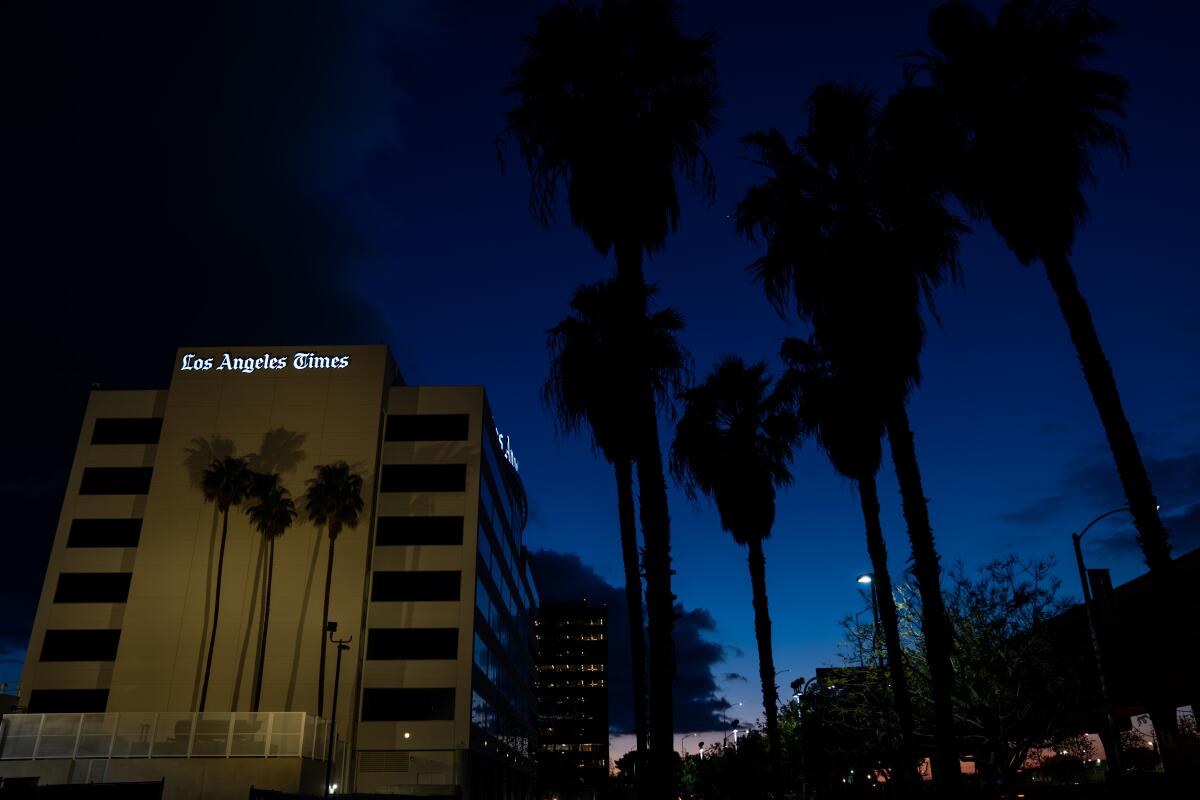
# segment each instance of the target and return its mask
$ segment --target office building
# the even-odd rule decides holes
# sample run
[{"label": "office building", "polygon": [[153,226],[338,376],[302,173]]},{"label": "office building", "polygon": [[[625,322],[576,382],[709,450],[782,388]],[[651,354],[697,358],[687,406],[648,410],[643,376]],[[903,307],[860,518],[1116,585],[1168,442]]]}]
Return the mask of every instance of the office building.
[{"label": "office building", "polygon": [[594,800],[603,793],[608,773],[608,671],[607,608],[591,606],[582,601],[542,603],[534,623],[538,642],[537,687],[539,737],[538,762],[538,797],[562,800]]},{"label": "office building", "polygon": [[[56,532],[25,532],[55,538],[19,692],[25,715],[6,715],[0,735],[0,776],[38,775],[43,783],[166,779],[167,798],[244,797],[249,786],[320,794],[328,777],[338,790],[471,798],[522,797],[532,790],[534,726],[532,609],[538,600],[521,542],[527,504],[509,440],[499,434],[482,387],[407,387],[384,346],[183,348],[177,353],[169,389],[91,392]],[[252,708],[262,629],[262,599],[268,551],[241,504],[230,507],[221,568],[223,515],[202,491],[203,472],[218,458],[245,457],[253,470],[276,474],[295,500],[300,517],[275,542],[258,715]],[[363,480],[363,511],[356,527],[342,529],[333,549],[328,616],[346,645],[334,696],[337,651],[321,628],[329,545],[327,528],[308,522],[303,495],[316,466],[345,461]],[[327,724],[336,703],[336,732],[328,749]],[[325,686],[318,687],[321,649],[326,651]],[[207,691],[202,686],[213,642]]]}]

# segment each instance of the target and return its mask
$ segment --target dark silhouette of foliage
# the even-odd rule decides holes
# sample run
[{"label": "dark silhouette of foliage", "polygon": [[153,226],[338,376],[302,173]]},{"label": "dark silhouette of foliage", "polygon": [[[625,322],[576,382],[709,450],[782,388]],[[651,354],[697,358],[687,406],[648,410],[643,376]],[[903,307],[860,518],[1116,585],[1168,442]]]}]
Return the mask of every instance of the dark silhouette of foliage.
[{"label": "dark silhouette of foliage", "polygon": [[740,357],[724,356],[702,383],[684,393],[684,408],[670,452],[670,470],[693,500],[699,491],[715,501],[722,526],[740,544],[748,546],[760,679],[773,780],[780,779],[780,743],[777,714],[778,700],[765,575],[764,540],[770,536],[775,517],[776,488],[791,485],[791,455],[801,433],[793,412],[790,391],[773,386],[764,362],[746,365]]},{"label": "dark silhouette of foliage", "polygon": [[788,368],[780,383],[793,394],[798,418],[805,432],[813,436],[828,457],[836,472],[856,483],[860,499],[872,572],[872,586],[887,657],[892,696],[900,733],[898,757],[892,760],[892,778],[901,794],[911,794],[918,786],[917,763],[912,704],[908,686],[886,546],[882,529],[876,479],[882,457],[883,411],[878,397],[872,390],[872,377],[831,362],[812,341],[790,338],[784,341],[780,353]]},{"label": "dark silhouette of foliage", "polygon": [[[504,143],[515,141],[531,176],[530,207],[534,219],[546,226],[553,220],[559,191],[564,188],[572,222],[585,232],[600,254],[615,253],[617,277],[634,291],[643,285],[642,255],[661,249],[681,214],[676,178],[689,180],[707,201],[713,196],[713,176],[700,142],[716,127],[717,98],[712,33],[689,38],[679,30],[674,4],[668,0],[604,0],[594,7],[563,3],[538,14],[535,34],[525,37],[525,58],[516,67],[507,91],[518,99],[497,142],[502,154]],[[671,763],[673,758],[674,598],[671,589],[670,520],[653,388],[645,381],[632,383],[637,392],[637,409],[630,421],[635,432],[639,514],[643,530],[650,673],[650,780],[655,798],[674,798]]]},{"label": "dark silhouette of foliage", "polygon": [[550,373],[541,391],[543,402],[552,410],[561,433],[589,430],[594,445],[614,467],[618,499],[618,517],[631,643],[634,728],[638,758],[645,763],[647,725],[646,716],[646,664],[641,579],[639,566],[632,469],[636,445],[630,423],[638,410],[635,375],[648,379],[660,407],[670,409],[669,399],[687,382],[691,358],[676,338],[684,323],[672,308],[645,314],[655,291],[646,286],[632,299],[619,281],[610,280],[577,288],[570,303],[572,312],[547,333],[551,360]]},{"label": "dark silhouette of foliage", "polygon": [[206,501],[215,503],[218,511],[222,516],[222,528],[219,550],[211,629],[197,711],[205,712],[214,649],[218,630],[225,549],[228,531],[229,511],[232,506],[241,504],[247,497],[251,487],[252,475],[244,459],[227,456],[213,462],[201,475],[201,488]]},{"label": "dark silhouette of foliage", "polygon": [[881,111],[870,90],[825,82],[808,99],[808,128],[792,149],[779,131],[758,132],[742,138],[769,173],[762,183],[749,189],[735,211],[738,231],[767,245],[750,270],[778,311],[783,313],[789,301],[812,328],[814,343],[834,362],[872,380],[870,392],[879,399],[899,484],[912,551],[913,565],[925,608],[924,631],[933,669],[938,743],[935,771],[942,796],[955,797],[959,780],[953,709],[952,641],[940,591],[940,568],[906,409],[908,396],[920,379],[919,358],[925,335],[922,308],[932,309],[933,290],[958,276],[957,245],[965,226],[946,209],[943,189],[919,168],[922,161],[902,150],[908,115],[916,105],[898,97]]},{"label": "dark silhouette of foliage", "polygon": [[317,716],[322,718],[326,683],[325,676],[326,651],[325,631],[328,626],[329,608],[335,546],[336,540],[344,528],[355,529],[365,504],[362,496],[363,480],[345,461],[339,461],[314,467],[315,476],[308,480],[304,501],[307,518],[313,525],[325,527],[329,544],[321,629],[318,639],[320,646]]}]

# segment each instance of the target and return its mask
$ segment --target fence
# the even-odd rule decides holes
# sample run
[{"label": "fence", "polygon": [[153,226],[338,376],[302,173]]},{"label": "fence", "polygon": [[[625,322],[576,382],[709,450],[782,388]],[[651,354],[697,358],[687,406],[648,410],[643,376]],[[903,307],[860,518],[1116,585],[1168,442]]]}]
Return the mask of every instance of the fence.
[{"label": "fence", "polygon": [[237,757],[326,759],[328,722],[301,712],[218,712],[210,713],[122,712],[118,713],[10,714],[0,719],[0,760],[25,759],[110,758],[233,758]]}]

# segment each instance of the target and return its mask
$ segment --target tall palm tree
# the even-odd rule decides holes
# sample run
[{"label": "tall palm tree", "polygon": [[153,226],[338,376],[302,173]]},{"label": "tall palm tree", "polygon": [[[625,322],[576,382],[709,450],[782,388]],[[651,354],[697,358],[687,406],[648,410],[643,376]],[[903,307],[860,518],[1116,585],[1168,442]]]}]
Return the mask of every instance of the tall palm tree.
[{"label": "tall palm tree", "polygon": [[[618,516],[631,644],[634,726],[638,762],[644,765],[646,749],[646,665],[644,628],[632,469],[635,442],[628,425],[637,412],[637,396],[629,375],[648,375],[659,407],[669,407],[670,399],[686,384],[690,370],[690,356],[675,338],[684,325],[678,313],[669,308],[646,314],[655,290],[646,286],[632,299],[621,282],[609,280],[579,287],[570,300],[571,313],[547,333],[551,360],[550,373],[541,391],[543,402],[552,410],[562,433],[590,430],[594,447],[613,465],[617,488]],[[644,787],[644,770],[635,774],[639,787]]]},{"label": "tall palm tree", "polygon": [[255,504],[245,509],[252,525],[263,536],[268,548],[265,583],[263,593],[262,612],[256,674],[252,696],[252,711],[259,711],[266,654],[275,549],[275,542],[293,523],[297,516],[295,505],[288,490],[280,485],[279,474],[273,474],[259,482],[254,495]]},{"label": "tall palm tree", "polygon": [[913,568],[922,598],[923,632],[932,674],[936,742],[935,769],[942,796],[956,797],[960,781],[953,709],[952,639],[940,586],[941,572],[906,407],[909,396],[920,379],[919,358],[924,340],[923,306],[931,306],[933,289],[958,275],[957,245],[965,226],[946,209],[944,194],[891,132],[905,129],[906,97],[894,98],[881,113],[870,90],[826,82],[808,98],[808,129],[793,150],[777,129],[743,137],[769,173],[763,184],[750,188],[736,210],[737,229],[753,240],[764,239],[767,249],[752,265],[752,273],[780,314],[793,301],[798,314],[811,324],[814,341],[837,364],[853,364],[860,375],[871,376],[871,390],[878,398],[897,476],[912,550]]},{"label": "tall palm tree", "polygon": [[323,716],[325,688],[326,654],[325,632],[328,626],[329,608],[335,547],[335,543],[343,528],[356,529],[365,503],[362,496],[363,478],[354,472],[346,462],[340,461],[314,467],[315,477],[308,479],[304,502],[308,520],[316,526],[325,526],[329,543],[321,630],[319,634],[320,648],[317,713],[318,718]]},{"label": "tall palm tree", "polygon": [[[545,226],[554,219],[559,189],[564,188],[572,222],[587,234],[600,255],[614,253],[618,278],[638,289],[644,284],[642,258],[664,247],[667,234],[676,228],[681,210],[676,179],[683,176],[710,202],[714,193],[713,173],[699,143],[716,128],[717,97],[712,33],[692,37],[681,34],[672,0],[603,0],[595,7],[563,2],[538,14],[535,34],[525,37],[526,53],[506,90],[519,101],[507,114],[507,126],[496,141],[514,141],[531,175],[530,211]],[[645,378],[633,384],[639,391],[638,407],[633,418],[640,512],[645,544],[646,600],[650,642],[650,744],[655,797],[673,797],[673,766],[674,596],[671,591],[670,523],[654,392]]]},{"label": "tall palm tree", "polygon": [[776,489],[792,483],[790,468],[793,451],[801,432],[787,388],[773,387],[764,362],[747,365],[739,356],[723,356],[705,381],[684,393],[684,408],[670,452],[670,470],[692,499],[698,491],[715,500],[722,528],[748,549],[760,678],[773,781],[780,778],[780,740],[778,724],[778,701],[767,596],[763,542],[770,536],[775,517]]},{"label": "tall palm tree", "polygon": [[[1010,0],[1002,5],[994,23],[966,2],[948,2],[931,12],[928,30],[933,50],[921,53],[908,67],[909,75],[926,74],[933,93],[944,106],[954,146],[949,172],[952,188],[972,218],[989,221],[1023,266],[1041,261],[1065,322],[1105,432],[1136,528],[1158,607],[1154,622],[1164,664],[1183,663],[1167,644],[1175,638],[1168,625],[1170,609],[1178,607],[1170,542],[1140,450],[1122,404],[1111,365],[1105,355],[1087,302],[1080,290],[1070,258],[1075,238],[1089,212],[1085,190],[1096,181],[1092,162],[1097,151],[1111,150],[1123,163],[1129,155],[1125,135],[1115,120],[1122,118],[1130,83],[1122,76],[1095,68],[1092,61],[1103,54],[1101,38],[1115,30],[1115,23],[1079,0]],[[1173,766],[1175,710],[1169,702],[1154,715],[1164,744],[1164,765]]]},{"label": "tall palm tree", "polygon": [[871,376],[856,373],[853,365],[840,365],[827,358],[813,342],[789,337],[781,346],[781,356],[789,368],[780,382],[794,395],[797,416],[803,431],[813,436],[827,456],[835,471],[856,483],[863,515],[876,605],[882,627],[894,708],[900,731],[900,756],[893,765],[893,777],[903,796],[911,796],[919,785],[913,713],[885,543],[882,530],[876,476],[881,463],[884,426],[882,409],[873,390]]},{"label": "tall palm tree", "polygon": [[227,538],[230,506],[241,504],[247,496],[251,486],[252,476],[245,459],[227,456],[215,461],[201,474],[201,489],[206,501],[215,503],[222,516],[222,527],[217,566],[217,573],[213,607],[212,622],[198,706],[198,711],[205,711],[220,610],[224,558]]}]

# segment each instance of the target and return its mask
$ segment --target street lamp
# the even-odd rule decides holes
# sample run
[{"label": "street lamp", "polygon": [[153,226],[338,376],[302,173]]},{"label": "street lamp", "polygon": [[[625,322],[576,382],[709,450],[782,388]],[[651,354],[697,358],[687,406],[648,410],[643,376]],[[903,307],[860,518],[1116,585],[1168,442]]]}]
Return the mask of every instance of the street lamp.
[{"label": "street lamp", "polygon": [[1127,504],[1101,514],[1091,521],[1078,533],[1072,533],[1073,546],[1079,574],[1089,632],[1096,662],[1102,699],[1104,705],[1111,751],[1109,755],[1109,772],[1118,776],[1122,773],[1119,734],[1116,723],[1113,704],[1106,677],[1105,664],[1097,627],[1094,608],[1094,599],[1091,592],[1081,546],[1082,537],[1098,522],[1105,518],[1118,513],[1132,511]]},{"label": "street lamp", "polygon": [[352,636],[341,640],[333,638],[337,628],[337,623],[330,620],[327,624],[327,630],[330,643],[336,645],[336,661],[331,714],[327,729],[328,744],[325,783],[327,795],[331,795],[337,788],[337,784],[331,784],[334,750],[334,746],[336,739],[336,721],[338,692],[340,677],[340,668],[342,653],[349,650],[349,644],[352,640]]},{"label": "street lamp", "polygon": [[882,657],[879,646],[879,633],[880,623],[876,582],[875,584],[873,573],[862,573],[856,579],[856,583],[870,587],[870,599],[873,618],[872,641],[872,652],[882,668]]}]

